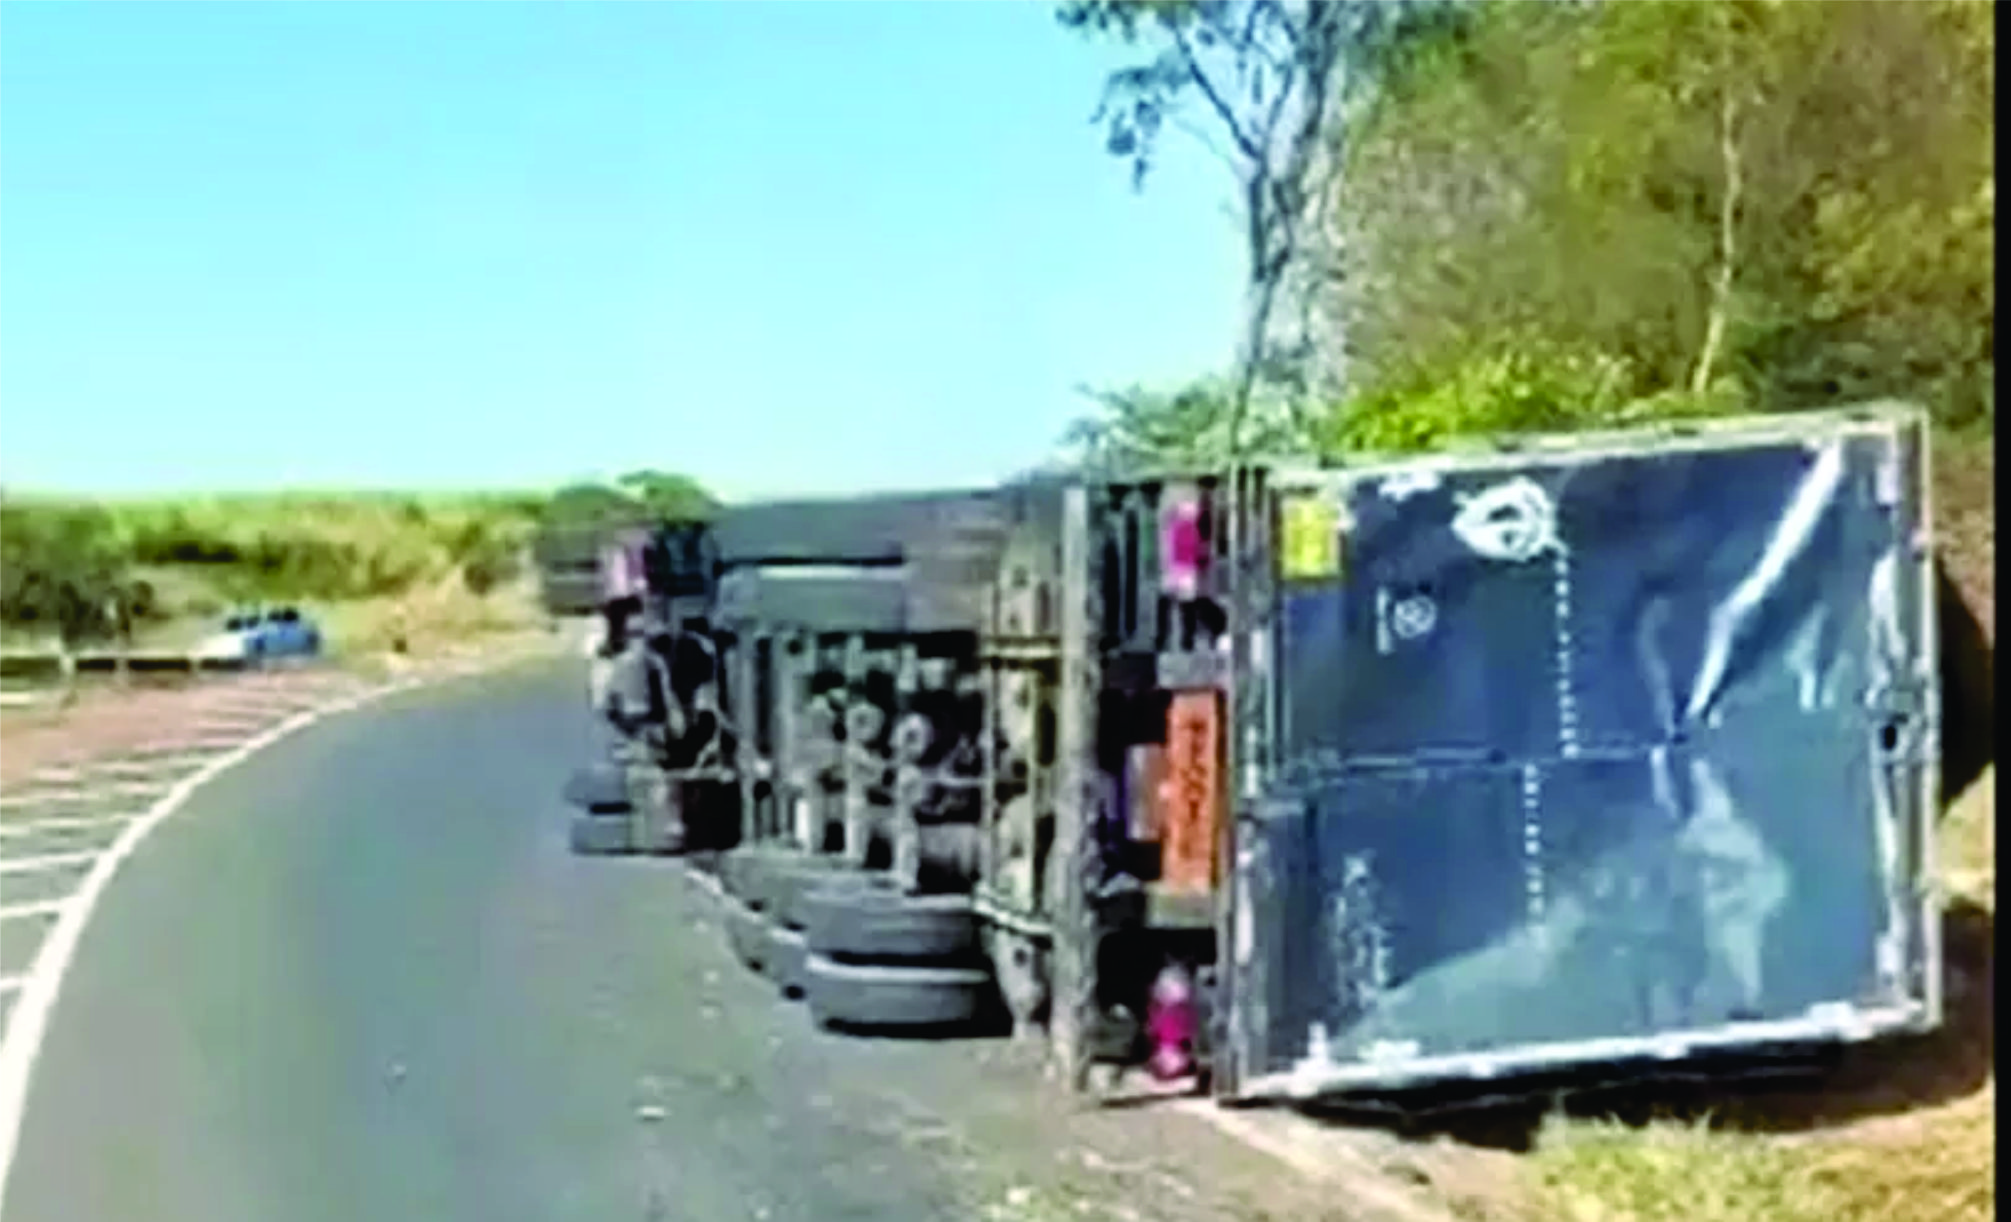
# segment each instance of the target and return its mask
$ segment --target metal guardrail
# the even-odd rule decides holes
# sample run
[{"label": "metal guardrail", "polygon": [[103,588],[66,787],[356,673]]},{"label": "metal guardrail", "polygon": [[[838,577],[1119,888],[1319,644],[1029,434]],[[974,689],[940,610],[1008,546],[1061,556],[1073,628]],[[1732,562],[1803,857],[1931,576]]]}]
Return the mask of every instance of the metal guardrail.
[{"label": "metal guardrail", "polygon": [[0,650],[0,707],[19,708],[70,702],[81,683],[91,678],[107,677],[114,682],[146,678],[238,673],[257,668],[257,659],[201,656],[189,651],[132,650],[70,651],[56,650]]},{"label": "metal guardrail", "polygon": [[60,680],[79,673],[168,673],[235,672],[253,668],[253,660],[229,657],[205,657],[192,652],[170,651],[74,651],[48,650],[44,651],[0,651],[0,678]]}]

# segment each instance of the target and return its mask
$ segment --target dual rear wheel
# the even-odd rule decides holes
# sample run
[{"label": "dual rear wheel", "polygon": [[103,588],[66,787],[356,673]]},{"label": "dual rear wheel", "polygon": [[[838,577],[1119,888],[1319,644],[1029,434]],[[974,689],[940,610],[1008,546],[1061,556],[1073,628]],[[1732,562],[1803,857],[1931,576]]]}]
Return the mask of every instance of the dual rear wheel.
[{"label": "dual rear wheel", "polygon": [[905,1030],[971,1027],[992,1019],[997,1013],[996,986],[980,947],[978,922],[967,896],[904,896],[882,872],[847,870],[840,859],[767,846],[749,846],[723,855],[719,877],[728,897],[727,934],[736,958],[773,979],[785,996],[803,998],[819,1025],[840,1030]]}]

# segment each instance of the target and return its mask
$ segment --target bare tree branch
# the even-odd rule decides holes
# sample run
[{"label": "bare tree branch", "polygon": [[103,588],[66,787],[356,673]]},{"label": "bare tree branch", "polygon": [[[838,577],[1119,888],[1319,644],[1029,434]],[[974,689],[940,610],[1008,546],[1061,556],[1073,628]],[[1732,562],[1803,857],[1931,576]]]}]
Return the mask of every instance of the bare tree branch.
[{"label": "bare tree branch", "polygon": [[1262,164],[1263,150],[1245,129],[1239,117],[1198,62],[1185,31],[1175,30],[1173,34],[1174,43],[1187,69],[1190,79],[1200,90],[1213,108],[1241,152],[1254,163]]},{"label": "bare tree branch", "polygon": [[1242,187],[1248,280],[1242,351],[1225,407],[1229,450],[1241,455],[1257,385],[1272,372],[1272,332],[1280,298],[1301,251],[1302,234],[1319,219],[1309,214],[1322,138],[1332,113],[1340,63],[1354,48],[1366,59],[1377,54],[1382,40],[1411,19],[1405,16],[1384,17],[1386,0],[1232,0],[1164,7],[1139,0],[1081,0],[1064,8],[1064,23],[1076,28],[1117,26],[1129,31],[1142,13],[1152,13],[1163,41],[1159,57],[1111,75],[1105,107],[1112,151],[1131,160],[1135,181],[1148,169],[1153,140],[1187,88],[1201,95],[1207,112],[1226,135],[1231,151],[1204,140],[1204,146],[1233,163]]},{"label": "bare tree branch", "polygon": [[1720,151],[1724,180],[1719,209],[1718,264],[1714,278],[1705,336],[1692,375],[1689,389],[1699,395],[1709,389],[1728,324],[1738,256],[1737,221],[1743,186],[1742,168],[1738,137],[1738,108],[1730,69],[1725,72],[1720,102]]}]

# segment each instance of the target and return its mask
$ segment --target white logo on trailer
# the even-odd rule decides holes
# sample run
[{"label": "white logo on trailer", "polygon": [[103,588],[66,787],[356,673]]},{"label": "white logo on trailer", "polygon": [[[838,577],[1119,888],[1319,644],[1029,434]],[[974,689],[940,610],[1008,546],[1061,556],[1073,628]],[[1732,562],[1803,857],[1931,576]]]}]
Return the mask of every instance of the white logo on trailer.
[{"label": "white logo on trailer", "polygon": [[1427,635],[1436,625],[1437,607],[1434,601],[1426,595],[1419,594],[1399,600],[1395,605],[1392,614],[1392,625],[1398,637],[1408,641]]},{"label": "white logo on trailer", "polygon": [[1394,502],[1401,503],[1416,495],[1437,490],[1442,485],[1442,479],[1437,472],[1427,469],[1400,471],[1385,478],[1378,487],[1381,497]]},{"label": "white logo on trailer", "polygon": [[1557,534],[1556,508],[1548,492],[1527,477],[1520,476],[1473,495],[1459,498],[1460,508],[1451,525],[1454,534],[1475,553],[1492,560],[1514,563],[1529,562],[1547,551],[1563,549]]}]

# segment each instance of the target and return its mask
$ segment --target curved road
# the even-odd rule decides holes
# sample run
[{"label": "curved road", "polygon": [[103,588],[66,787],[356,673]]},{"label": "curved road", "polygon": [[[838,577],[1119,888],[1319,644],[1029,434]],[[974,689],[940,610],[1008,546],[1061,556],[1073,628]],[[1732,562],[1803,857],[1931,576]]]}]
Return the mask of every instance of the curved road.
[{"label": "curved road", "polygon": [[5,1202],[9,1222],[151,1219],[166,1222],[579,1219],[917,1219],[1258,1216],[1230,1198],[1241,1190],[1283,1205],[1275,1165],[1204,1140],[1200,1123],[1167,1116],[1070,1115],[997,1044],[864,1042],[825,1034],[730,960],[714,923],[715,901],[669,862],[571,857],[556,789],[569,768],[595,749],[573,665],[547,664],[413,694],[319,724],[221,775],[150,837],[112,885],[85,932],[35,1069]]}]

